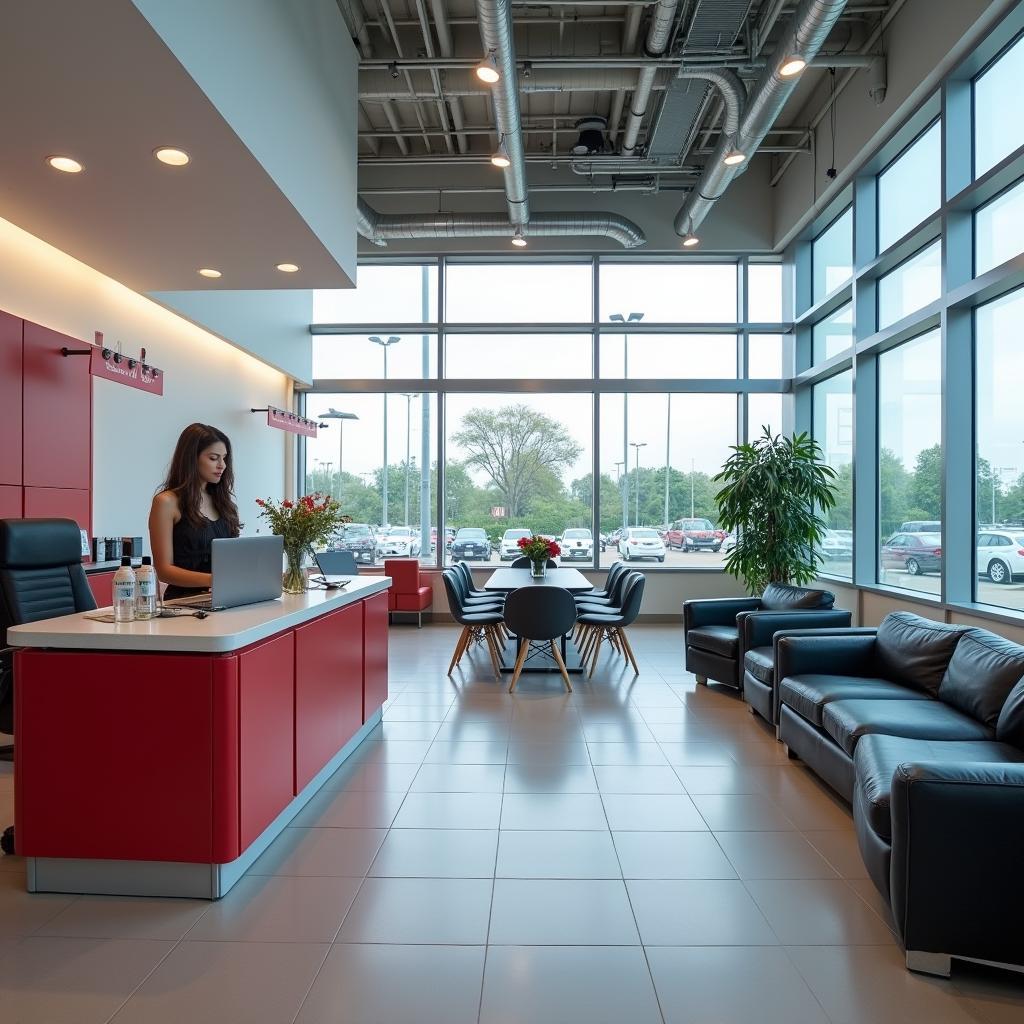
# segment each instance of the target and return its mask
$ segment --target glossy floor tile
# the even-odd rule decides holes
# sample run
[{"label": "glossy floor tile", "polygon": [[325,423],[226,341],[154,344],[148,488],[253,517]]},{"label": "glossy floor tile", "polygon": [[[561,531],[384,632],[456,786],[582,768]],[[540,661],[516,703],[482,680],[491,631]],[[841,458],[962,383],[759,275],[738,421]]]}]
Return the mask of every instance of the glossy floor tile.
[{"label": "glossy floor tile", "polygon": [[[390,691],[382,723],[220,902],[36,895],[24,891],[24,861],[0,858],[0,1023],[34,1024],[205,1024],[749,1024],[1015,1024],[1024,1018],[1024,977],[957,964],[950,980],[907,973],[885,902],[865,875],[848,807],[803,766],[789,761],[770,729],[750,715],[734,690],[700,686],[683,669],[679,626],[632,627],[639,677],[604,656],[592,681],[576,677],[570,696],[555,677],[531,676],[513,697],[493,677],[488,659],[473,651],[452,681],[444,675],[457,633],[453,626],[395,627],[390,632]],[[11,766],[0,764],[0,811],[13,805]]]}]

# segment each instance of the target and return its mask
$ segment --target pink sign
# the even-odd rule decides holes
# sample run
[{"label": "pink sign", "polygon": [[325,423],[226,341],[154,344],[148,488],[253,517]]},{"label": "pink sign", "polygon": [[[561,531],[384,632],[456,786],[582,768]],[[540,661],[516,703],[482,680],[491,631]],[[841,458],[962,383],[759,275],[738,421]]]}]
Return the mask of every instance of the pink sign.
[{"label": "pink sign", "polygon": [[96,332],[97,345],[91,347],[90,360],[90,375],[120,383],[156,395],[163,395],[163,372],[144,362],[146,350],[142,350],[141,358],[132,357],[102,346],[102,333]]},{"label": "pink sign", "polygon": [[268,407],[267,413],[269,426],[304,436],[316,438],[318,425],[316,421],[303,418],[297,414],[273,407]]}]

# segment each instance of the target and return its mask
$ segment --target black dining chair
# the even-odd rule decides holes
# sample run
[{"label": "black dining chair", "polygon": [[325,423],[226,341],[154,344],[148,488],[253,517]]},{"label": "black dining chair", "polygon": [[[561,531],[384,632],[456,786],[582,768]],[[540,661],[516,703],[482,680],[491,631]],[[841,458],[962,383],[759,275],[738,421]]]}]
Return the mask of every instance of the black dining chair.
[{"label": "black dining chair", "polygon": [[497,632],[504,620],[500,606],[480,606],[464,605],[461,596],[460,579],[452,569],[442,572],[450,612],[457,623],[463,627],[458,639],[447,673],[450,676],[471,644],[486,642],[496,679],[500,680],[500,652],[504,643]]},{"label": "black dining chair", "polygon": [[472,575],[472,571],[466,562],[460,561],[451,566],[453,570],[459,574],[464,584],[464,603],[504,604],[504,594],[497,592],[492,592],[476,589]]},{"label": "black dining chair", "polygon": [[587,636],[581,658],[585,664],[588,657],[592,658],[589,677],[593,676],[600,653],[601,642],[606,639],[623,654],[633,666],[635,673],[639,675],[639,669],[625,631],[637,618],[642,601],[646,578],[642,573],[636,572],[628,574],[623,590],[621,607],[606,612],[588,611],[580,615],[579,620],[587,629]]},{"label": "black dining chair", "polygon": [[509,594],[504,605],[504,617],[507,628],[519,638],[520,646],[508,692],[513,692],[531,648],[546,641],[559,668],[567,690],[573,692],[565,663],[555,641],[570,631],[576,620],[576,606],[571,594],[566,590],[556,587],[524,587]]},{"label": "black dining chair", "polygon": [[[510,563],[510,568],[529,568],[533,565],[533,560],[526,556],[519,556]],[[555,560],[549,557],[546,564],[548,568],[557,568],[558,564]]]},{"label": "black dining chair", "polygon": [[[625,563],[620,561],[613,564],[609,571],[605,590],[600,593],[586,593],[574,595],[579,616],[588,612],[603,614],[611,613],[621,605],[622,590],[631,571]],[[578,621],[576,627],[574,638],[577,642],[583,639],[584,625]]]}]

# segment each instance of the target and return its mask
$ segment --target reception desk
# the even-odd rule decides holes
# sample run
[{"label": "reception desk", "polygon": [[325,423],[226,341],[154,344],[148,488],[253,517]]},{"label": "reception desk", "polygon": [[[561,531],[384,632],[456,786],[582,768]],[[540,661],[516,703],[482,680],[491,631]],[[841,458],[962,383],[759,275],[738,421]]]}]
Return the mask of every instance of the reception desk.
[{"label": "reception desk", "polygon": [[76,614],[11,628],[6,637],[16,651],[15,835],[18,853],[27,858],[28,890],[218,898],[224,894],[376,725],[387,693],[387,577],[362,577],[335,591],[319,591],[208,615],[109,625]]}]

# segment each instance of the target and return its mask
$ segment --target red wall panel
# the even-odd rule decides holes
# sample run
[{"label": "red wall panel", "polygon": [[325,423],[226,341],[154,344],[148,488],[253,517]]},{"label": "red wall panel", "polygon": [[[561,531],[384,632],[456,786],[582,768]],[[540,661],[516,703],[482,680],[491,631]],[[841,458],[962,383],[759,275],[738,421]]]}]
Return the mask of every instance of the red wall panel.
[{"label": "red wall panel", "polygon": [[15,654],[15,671],[19,684],[16,706],[16,831],[18,853],[25,856],[212,862],[214,734],[212,726],[211,659],[202,656],[29,650]]},{"label": "red wall panel", "polygon": [[0,424],[2,428],[3,442],[0,446],[0,484],[22,485],[22,343],[23,321],[4,312],[0,312]]},{"label": "red wall panel", "polygon": [[365,650],[364,671],[363,719],[364,723],[387,699],[388,687],[388,592],[382,592],[368,598],[362,602],[365,617],[364,628],[364,644]]},{"label": "red wall panel", "polygon": [[22,518],[22,488],[18,486],[0,485],[0,518]]},{"label": "red wall panel", "polygon": [[24,518],[69,518],[74,520],[91,535],[91,499],[89,490],[74,490],[70,489],[26,487],[24,491]]},{"label": "red wall panel", "polygon": [[113,572],[88,574],[87,579],[98,607],[102,608],[111,606],[113,602],[112,591]]},{"label": "red wall panel", "polygon": [[24,324],[23,403],[23,479],[26,486],[52,487],[88,490],[91,486],[91,383],[88,358],[81,356],[62,357],[61,347],[83,348],[83,342],[25,320]]},{"label": "red wall panel", "polygon": [[332,613],[296,629],[295,752],[295,793],[299,793],[360,727],[362,721],[363,619],[361,602]]},{"label": "red wall panel", "polygon": [[294,634],[289,632],[239,655],[238,691],[239,695],[239,833],[241,850],[249,846],[291,800],[293,795],[294,690],[295,648]]}]

